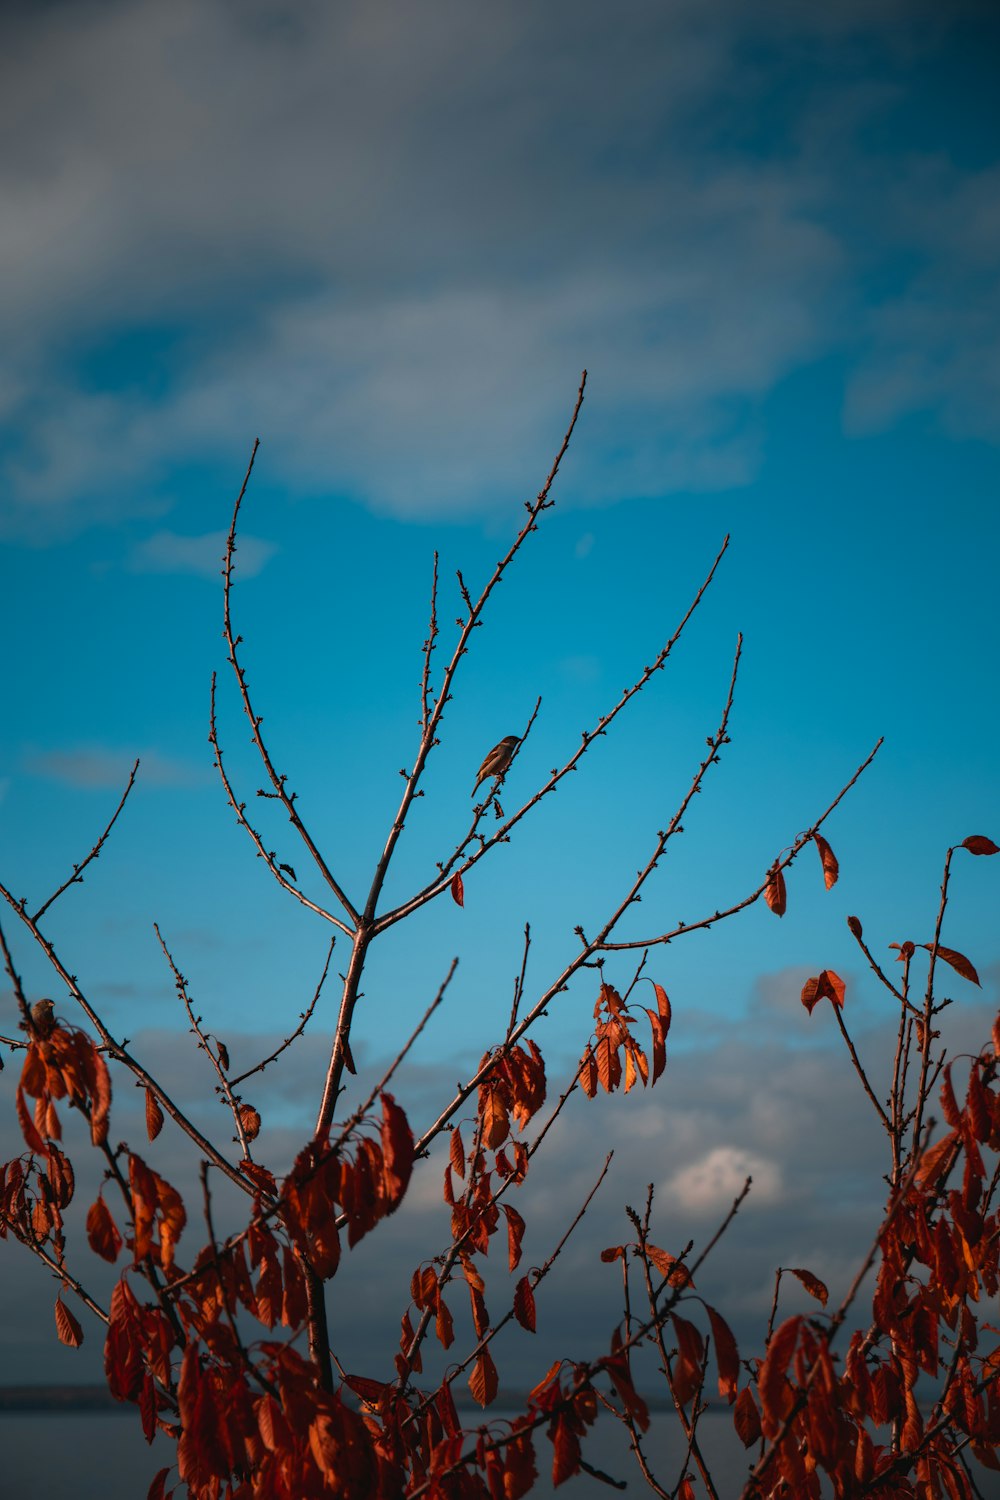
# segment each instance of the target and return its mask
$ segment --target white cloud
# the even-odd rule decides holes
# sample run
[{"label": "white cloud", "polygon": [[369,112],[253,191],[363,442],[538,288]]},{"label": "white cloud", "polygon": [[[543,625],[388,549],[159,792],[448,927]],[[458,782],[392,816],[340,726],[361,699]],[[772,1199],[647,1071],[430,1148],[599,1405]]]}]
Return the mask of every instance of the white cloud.
[{"label": "white cloud", "polygon": [[[197,535],[182,535],[169,530],[160,530],[135,544],[130,553],[126,565],[132,572],[189,573],[215,580],[221,572],[225,554],[227,534],[221,531]],[[241,534],[239,538],[236,565],[240,577],[247,578],[257,576],[277,550],[276,544],[253,536]]]},{"label": "white cloud", "polygon": [[779,1203],[784,1195],[780,1164],[756,1152],[741,1147],[728,1145],[714,1148],[700,1158],[675,1172],[665,1185],[666,1191],[678,1200],[682,1208],[695,1215],[723,1214],[742,1191],[747,1178],[753,1178],[749,1205],[755,1207]]}]

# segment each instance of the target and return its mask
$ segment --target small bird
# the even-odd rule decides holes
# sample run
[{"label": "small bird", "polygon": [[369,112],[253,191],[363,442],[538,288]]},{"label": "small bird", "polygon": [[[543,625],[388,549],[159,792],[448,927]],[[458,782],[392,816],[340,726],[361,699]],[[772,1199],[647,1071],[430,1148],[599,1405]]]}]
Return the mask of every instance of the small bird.
[{"label": "small bird", "polygon": [[36,1034],[43,1039],[48,1037],[55,1028],[54,1009],[52,1000],[48,998],[42,998],[34,1003],[30,1009],[31,1021]]},{"label": "small bird", "polygon": [[514,753],[520,742],[519,737],[509,734],[487,754],[480,768],[472,795],[474,796],[481,782],[491,777],[499,779],[506,773]]}]

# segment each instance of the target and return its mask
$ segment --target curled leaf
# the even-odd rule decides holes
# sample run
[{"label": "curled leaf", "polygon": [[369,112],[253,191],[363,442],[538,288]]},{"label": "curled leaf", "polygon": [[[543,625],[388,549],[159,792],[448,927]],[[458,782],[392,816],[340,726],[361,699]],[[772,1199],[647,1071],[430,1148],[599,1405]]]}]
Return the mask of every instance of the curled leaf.
[{"label": "curled leaf", "polygon": [[783,873],[776,861],[768,872],[765,889],[765,899],[770,909],[779,917],[784,915],[787,903],[786,887]]},{"label": "curled leaf", "polygon": [[820,999],[827,998],[835,1005],[843,1008],[846,984],[833,970],[823,970],[820,975],[809,979],[804,986],[801,995],[801,1002],[810,1014]]},{"label": "curled leaf", "polygon": [[155,1094],[148,1086],[145,1090],[145,1111],[146,1125],[148,1138],[151,1142],[155,1140],[163,1126],[164,1118],[163,1113]]},{"label": "curled leaf", "polygon": [[58,1336],[61,1342],[71,1347],[78,1347],[82,1344],[84,1336],[82,1328],[75,1316],[62,1302],[61,1297],[57,1297],[55,1305],[55,1318]]},{"label": "curled leaf", "polygon": [[820,833],[814,833],[812,837],[816,845],[821,859],[826,889],[831,889],[838,879],[839,871],[839,864],[827,840]]},{"label": "curled leaf", "polygon": [[829,1294],[828,1289],[822,1280],[806,1269],[789,1267],[784,1269],[787,1274],[792,1274],[797,1278],[808,1293],[815,1298],[825,1307],[827,1303]]},{"label": "curled leaf", "polygon": [[259,1133],[261,1125],[261,1118],[258,1111],[252,1106],[248,1104],[241,1104],[238,1110],[241,1127],[248,1141],[255,1139]]},{"label": "curled leaf", "polygon": [[461,872],[455,874],[450,884],[450,889],[453,899],[460,907],[464,907],[464,887]]},{"label": "curled leaf", "polygon": [[862,925],[859,919],[855,916],[847,916],[847,924],[852,935],[859,941],[862,939],[863,933]]}]

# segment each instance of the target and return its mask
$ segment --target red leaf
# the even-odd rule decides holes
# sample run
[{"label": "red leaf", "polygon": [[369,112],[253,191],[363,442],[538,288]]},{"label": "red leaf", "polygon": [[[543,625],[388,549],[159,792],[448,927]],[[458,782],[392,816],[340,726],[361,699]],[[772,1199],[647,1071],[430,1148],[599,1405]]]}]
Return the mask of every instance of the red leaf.
[{"label": "red leaf", "polygon": [[553,1444],[553,1459],[552,1480],[553,1488],[557,1487],[580,1470],[580,1447],[578,1438],[565,1417],[559,1416],[554,1419],[554,1433],[550,1428],[550,1438]]},{"label": "red leaf", "polygon": [[957,1139],[958,1131],[953,1129],[937,1143],[924,1152],[914,1179],[918,1187],[926,1189],[934,1183],[947,1164],[947,1160]]},{"label": "red leaf", "polygon": [[457,1176],[464,1177],[465,1173],[465,1154],[459,1126],[455,1126],[451,1131],[450,1142],[450,1159],[451,1165]]},{"label": "red leaf", "polygon": [[155,1476],[148,1490],[146,1500],[164,1500],[165,1494],[165,1481],[171,1469],[164,1467]]},{"label": "red leaf", "polygon": [[826,889],[830,890],[837,880],[839,872],[839,864],[829,844],[823,836],[817,832],[812,835],[820,855],[823,870]]},{"label": "red leaf", "polygon": [[399,1205],[406,1191],[411,1176],[414,1153],[413,1137],[404,1111],[396,1104],[393,1096],[385,1091],[380,1097],[383,1113],[381,1136],[383,1159],[383,1180],[391,1213]]},{"label": "red leaf", "polygon": [[663,1033],[665,1038],[670,1026],[672,1014],[670,1001],[664,989],[658,983],[652,982],[657,1001],[658,1011],[663,1023]]},{"label": "red leaf", "polygon": [[759,1392],[764,1413],[771,1431],[776,1431],[785,1413],[786,1370],[797,1342],[804,1319],[800,1316],[792,1316],[785,1320],[773,1334],[759,1376]]},{"label": "red leaf", "polygon": [[800,1282],[809,1294],[815,1298],[825,1307],[827,1303],[829,1294],[826,1285],[810,1271],[802,1268],[784,1268],[786,1273],[794,1275]]},{"label": "red leaf", "polygon": [[993,855],[1000,852],[1000,847],[989,838],[981,835],[972,835],[963,840],[961,847],[965,848],[974,855],[981,856]]},{"label": "red leaf", "polygon": [[512,1273],[521,1260],[521,1243],[525,1229],[525,1221],[516,1209],[504,1203],[502,1207],[507,1220],[509,1259],[509,1269]]},{"label": "red leaf", "polygon": [[528,1277],[523,1277],[518,1281],[515,1291],[513,1306],[515,1318],[526,1330],[534,1333],[536,1328],[536,1310],[533,1289]]},{"label": "red leaf", "polygon": [[719,1392],[731,1405],[736,1398],[739,1372],[739,1358],[737,1345],[731,1330],[726,1322],[714,1308],[706,1303],[706,1308],[712,1329],[718,1373]]},{"label": "red leaf", "polygon": [[621,1245],[613,1247],[609,1247],[601,1251],[600,1258],[602,1262],[611,1263],[618,1259],[624,1259],[625,1253],[625,1247]]},{"label": "red leaf", "polygon": [[687,1267],[675,1257],[650,1242],[646,1242],[645,1251],[650,1261],[672,1286],[679,1287],[694,1287],[693,1280]]},{"label": "red leaf", "polygon": [[150,1142],[154,1141],[160,1132],[164,1122],[163,1112],[153,1091],[147,1087],[145,1091],[145,1111],[147,1134]]},{"label": "red leaf", "polygon": [[45,1154],[45,1144],[34,1123],[26,1103],[23,1087],[19,1085],[16,1092],[16,1111],[24,1139],[30,1151],[40,1155]]},{"label": "red leaf", "polygon": [[779,917],[783,916],[786,910],[787,900],[785,881],[783,873],[776,862],[769,871],[767,875],[765,890],[765,899],[770,909]]},{"label": "red leaf", "polygon": [[86,1220],[86,1232],[90,1246],[95,1253],[110,1263],[116,1260],[123,1242],[122,1237],[103,1198],[99,1196],[89,1209]]},{"label": "red leaf", "polygon": [[[955,950],[939,945],[936,950],[937,957],[942,959],[952,967],[964,978],[980,987],[980,981],[976,970],[969,960],[962,954]],[[925,943],[921,945],[929,951],[933,951],[933,945]]]},{"label": "red leaf", "polygon": [[57,1297],[55,1305],[55,1318],[58,1336],[61,1342],[71,1347],[78,1347],[82,1344],[84,1336],[82,1328],[73,1313],[63,1304],[61,1297]]},{"label": "red leaf", "polygon": [[820,999],[827,998],[835,1005],[843,1008],[846,984],[833,970],[823,970],[818,977],[808,979],[801,993],[801,1002],[810,1014]]},{"label": "red leaf", "polygon": [[469,1388],[474,1399],[483,1408],[492,1403],[496,1396],[498,1388],[498,1375],[493,1361],[488,1349],[483,1349],[478,1356],[469,1379]]},{"label": "red leaf", "polygon": [[460,907],[464,907],[464,886],[461,873],[456,873],[450,884],[450,889],[453,899]]},{"label": "red leaf", "polygon": [[745,1448],[749,1448],[761,1437],[761,1426],[760,1415],[749,1386],[742,1390],[737,1398],[733,1414],[735,1430]]}]

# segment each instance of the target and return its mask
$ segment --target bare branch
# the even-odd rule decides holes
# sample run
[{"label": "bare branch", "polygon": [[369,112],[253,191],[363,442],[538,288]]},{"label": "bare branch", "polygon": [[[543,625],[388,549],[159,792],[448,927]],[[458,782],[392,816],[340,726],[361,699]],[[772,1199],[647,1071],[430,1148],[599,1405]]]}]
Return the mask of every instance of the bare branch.
[{"label": "bare branch", "polygon": [[74,883],[82,883],[83,873],[88,864],[97,859],[134,785],[140,762],[137,758],[129,775],[126,787],[110,820],[94,846],[82,862],[73,866],[73,872],[42,905],[35,913],[32,920],[37,922],[62,894]]}]

